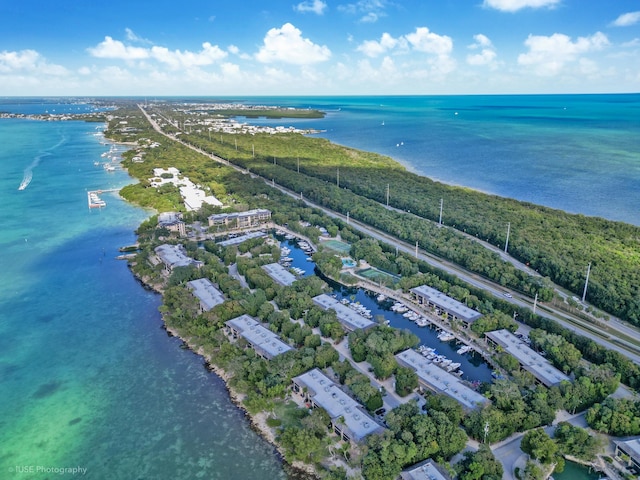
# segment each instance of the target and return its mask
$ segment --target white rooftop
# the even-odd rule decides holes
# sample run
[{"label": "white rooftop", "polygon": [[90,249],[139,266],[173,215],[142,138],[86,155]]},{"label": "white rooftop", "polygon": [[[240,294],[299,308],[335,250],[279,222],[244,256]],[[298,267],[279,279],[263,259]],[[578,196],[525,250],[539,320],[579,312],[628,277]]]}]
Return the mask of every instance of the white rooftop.
[{"label": "white rooftop", "polygon": [[516,358],[523,368],[531,373],[541,382],[547,386],[551,386],[556,385],[563,381],[570,381],[569,377],[556,368],[545,358],[537,353],[512,333],[505,329],[485,333],[485,335],[499,345],[509,354]]},{"label": "white rooftop", "polygon": [[350,432],[353,439],[357,441],[374,432],[384,430],[373,419],[359,403],[344,392],[331,380],[318,369],[316,368],[293,379],[299,386],[306,387],[310,396],[317,405],[326,410],[332,420],[342,417],[346,427]]},{"label": "white rooftop", "polygon": [[[200,209],[203,203],[218,206],[224,205],[213,196],[207,196],[205,192],[193,183],[189,178],[184,176],[180,177],[180,171],[174,167],[170,167],[166,169],[160,168],[154,168],[154,178],[149,179],[152,186],[156,188],[169,183],[178,187],[183,198],[187,210],[192,211]],[[164,173],[172,176],[169,178],[162,178]]]},{"label": "white rooftop", "polygon": [[274,263],[270,264],[264,265],[262,267],[271,278],[276,282],[281,285],[286,286],[291,285],[297,278],[290,272],[284,267],[278,263]]},{"label": "white rooftop", "polygon": [[155,248],[155,252],[164,264],[172,268],[184,266],[194,265],[201,263],[187,256],[181,245],[164,244]]},{"label": "white rooftop", "polygon": [[473,409],[489,402],[487,398],[474,390],[468,387],[456,376],[439,367],[413,349],[409,349],[394,355],[400,364],[415,370],[420,380],[430,388],[436,392],[445,394],[453,398],[468,409]]},{"label": "white rooftop", "polygon": [[265,232],[258,231],[250,232],[240,236],[219,242],[218,241],[218,245],[225,246],[237,245],[243,243],[243,242],[253,238],[257,238],[266,236]]},{"label": "white rooftop", "polygon": [[325,310],[331,309],[336,312],[338,320],[346,327],[350,330],[368,328],[376,324],[372,321],[366,318],[347,306],[342,304],[336,299],[326,294],[322,294],[313,298],[313,303]]},{"label": "white rooftop", "polygon": [[462,303],[433,288],[426,285],[422,285],[411,289],[410,291],[429,300],[440,308],[453,315],[468,322],[471,322],[482,316],[482,314],[468,307]]},{"label": "white rooftop", "polygon": [[224,294],[214,287],[211,281],[205,278],[201,278],[195,280],[189,281],[187,285],[192,291],[194,296],[198,298],[205,311],[207,311],[224,302]]},{"label": "white rooftop", "polygon": [[263,353],[266,358],[270,359],[278,355],[293,349],[287,344],[280,339],[277,334],[266,328],[257,321],[248,315],[245,314],[225,322],[226,325],[233,328],[239,332],[241,336],[247,340],[257,352]]},{"label": "white rooftop", "polygon": [[403,480],[447,480],[449,477],[444,476],[431,459],[428,459],[403,471],[400,475]]}]

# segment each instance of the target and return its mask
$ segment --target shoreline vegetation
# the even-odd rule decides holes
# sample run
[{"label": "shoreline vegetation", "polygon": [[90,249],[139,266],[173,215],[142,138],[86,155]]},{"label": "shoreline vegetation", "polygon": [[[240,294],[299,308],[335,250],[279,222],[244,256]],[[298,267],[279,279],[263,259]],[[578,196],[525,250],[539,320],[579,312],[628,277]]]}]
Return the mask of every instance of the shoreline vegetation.
[{"label": "shoreline vegetation", "polygon": [[[491,434],[489,444],[505,438],[516,431],[528,430],[551,422],[558,409],[584,410],[598,401],[602,400],[616,389],[621,376],[607,367],[597,368],[584,363],[578,350],[563,339],[562,348],[567,355],[553,358],[553,362],[566,372],[571,372],[579,382],[575,382],[583,389],[579,393],[568,383],[554,393],[564,400],[549,403],[546,408],[541,410],[530,402],[539,395],[546,395],[539,388],[531,398],[522,397],[522,403],[516,410],[535,412],[533,419],[525,423],[514,418],[498,421],[493,415],[502,408],[492,411],[491,407],[480,412],[472,412],[464,418],[462,413],[451,414],[451,404],[440,410],[447,401],[439,396],[427,395],[433,415],[440,412],[450,423],[447,432],[447,441],[454,444],[450,450],[444,450],[442,445],[434,450],[415,456],[400,457],[390,461],[384,449],[390,446],[381,444],[379,440],[369,440],[362,450],[348,445],[344,454],[345,462],[341,462],[342,468],[327,468],[327,452],[319,456],[317,451],[296,452],[295,444],[317,443],[318,438],[299,436],[305,431],[303,425],[307,427],[313,423],[284,427],[279,416],[274,415],[278,405],[283,406],[277,398],[283,398],[285,406],[289,396],[286,392],[293,372],[287,372],[286,381],[274,386],[280,393],[272,397],[268,389],[264,391],[265,386],[259,382],[252,388],[247,385],[251,383],[249,371],[241,369],[233,374],[228,371],[234,360],[228,360],[225,366],[219,365],[221,352],[234,348],[222,338],[219,330],[223,321],[242,313],[249,313],[268,323],[274,331],[284,333],[287,323],[286,319],[290,318],[294,323],[300,322],[297,336],[289,330],[284,336],[288,338],[290,343],[310,354],[315,346],[316,351],[306,364],[307,368],[315,365],[323,368],[340,369],[339,363],[318,359],[324,346],[329,346],[327,352],[334,351],[330,345],[340,343],[346,333],[342,331],[334,332],[326,328],[317,334],[310,330],[303,330],[313,325],[307,325],[307,313],[302,315],[301,306],[283,299],[283,289],[276,288],[257,271],[260,264],[242,260],[245,254],[250,253],[249,259],[266,255],[272,259],[278,257],[277,253],[260,250],[260,246],[256,244],[245,249],[233,250],[221,249],[212,244],[204,243],[207,255],[199,257],[199,250],[192,245],[187,251],[198,258],[203,258],[206,266],[217,265],[212,269],[217,270],[220,265],[230,265],[233,261],[237,262],[238,272],[244,275],[254,291],[248,298],[240,298],[232,293],[237,290],[237,284],[222,271],[210,272],[206,276],[215,281],[222,291],[230,296],[230,300],[224,308],[214,309],[213,313],[199,315],[194,312],[190,315],[185,312],[194,306],[188,306],[186,300],[177,298],[184,295],[183,283],[196,273],[180,272],[181,279],[176,279],[174,274],[169,279],[169,286],[163,292],[164,301],[163,314],[168,331],[179,336],[191,349],[204,357],[227,384],[232,397],[247,413],[256,427],[267,440],[277,445],[278,450],[287,462],[298,467],[315,464],[323,458],[325,468],[306,470],[324,478],[346,478],[348,469],[354,468],[357,473],[359,465],[365,478],[394,478],[404,466],[432,456],[447,465],[450,458],[463,448],[465,441],[460,444],[451,438],[466,438],[467,434],[476,439],[482,438],[482,427],[490,417],[493,421],[493,425],[498,431]],[[419,275],[411,281],[423,282],[428,270],[422,265],[418,266],[396,262],[395,268],[390,268],[389,262],[392,255],[383,246],[373,245],[353,231],[342,222],[323,218],[319,212],[296,205],[293,209],[304,210],[303,214],[288,211],[296,201],[277,194],[261,181],[253,178],[248,171],[250,167],[245,165],[247,171],[242,174],[204,158],[179,144],[173,144],[165,153],[146,155],[142,162],[135,163],[131,161],[136,152],[130,154],[124,163],[132,175],[140,180],[140,184],[122,189],[123,197],[141,205],[152,206],[158,210],[181,210],[179,196],[168,190],[161,192],[148,188],[144,171],[149,171],[149,161],[156,167],[169,167],[168,162],[179,167],[180,171],[207,188],[218,198],[225,198],[225,204],[231,204],[235,210],[268,206],[278,212],[276,204],[282,207],[280,212],[276,213],[276,223],[291,225],[297,219],[301,225],[321,224],[333,233],[356,244],[351,248],[355,258],[363,258],[382,269],[393,270],[406,278]],[[340,268],[334,256],[321,251],[313,256],[319,269],[335,279],[350,283],[351,279],[341,276]],[[458,473],[464,474],[473,462],[484,462],[488,471],[501,472],[501,467],[495,466],[496,462],[491,453],[480,448],[478,455],[465,455],[465,460],[457,465]],[[518,372],[519,368],[510,363],[506,357],[500,356],[497,360],[504,372],[515,377],[515,389],[526,389],[534,383],[531,378]],[[509,323],[510,318],[506,315],[496,312],[485,326],[487,330],[504,326],[514,328],[513,324]],[[541,331],[533,339],[538,347],[550,348],[550,344],[557,343],[558,335]],[[416,412],[407,407],[408,411],[398,411],[399,419],[392,415],[391,425],[394,425],[394,420],[404,422],[411,419],[398,433],[402,433],[413,421],[417,421]],[[151,140],[164,146],[167,142],[160,137],[154,137],[154,133],[141,125],[132,127],[131,121],[136,115],[127,116],[127,129],[140,129]],[[536,467],[535,462],[531,463],[531,471],[549,470],[549,465],[563,462],[557,455],[553,455]],[[140,238],[147,237],[147,241],[158,234],[152,221],[146,225],[142,225],[138,232]],[[498,391],[507,385],[496,381],[497,386],[487,386],[484,394],[494,401],[501,401]],[[205,222],[208,214],[219,209],[206,209],[197,213],[185,213],[187,220]],[[135,273],[137,265],[144,265],[150,253],[147,248],[147,257],[141,255],[131,267]],[[245,358],[244,362],[252,363],[253,359],[236,350],[229,356],[238,359],[236,355]],[[128,130],[126,135],[120,136],[111,127],[108,137],[121,140],[132,132]],[[399,446],[404,445],[404,440],[398,439],[394,440],[390,433],[383,438]],[[302,227],[301,233],[318,236],[312,227]],[[396,366],[381,377],[395,374],[397,380],[400,373]],[[194,142],[183,133],[176,130],[173,134],[182,133],[181,141]],[[473,291],[473,296],[478,303],[483,300],[479,292]],[[350,344],[356,344],[359,336],[350,334]],[[227,138],[227,143],[234,146],[234,151],[238,151],[237,138],[233,143]],[[383,362],[379,359],[364,357],[356,361],[367,359],[373,362]],[[442,289],[455,291],[455,285],[446,286]],[[463,425],[467,433],[456,429],[456,425]],[[177,326],[181,322],[185,322],[186,331]],[[429,272],[433,277],[432,282],[437,284],[437,275]],[[302,220],[310,217],[316,222],[303,222]],[[274,156],[273,165],[277,166],[279,158]],[[269,378],[268,366],[263,381]],[[299,159],[296,166],[297,174],[300,170]],[[220,134],[220,144],[226,143]],[[225,281],[233,285],[222,287]],[[405,289],[413,285],[405,284],[401,287]],[[176,317],[176,311],[180,312],[180,321]],[[571,399],[577,398],[581,401],[572,403]],[[292,445],[284,444],[294,438]],[[403,169],[392,164],[392,169]],[[571,451],[566,451],[562,454],[571,455]],[[236,390],[237,385],[242,385],[241,390]],[[297,135],[290,135],[285,138],[298,137]],[[324,148],[331,145],[323,142]],[[184,318],[192,315],[191,321]],[[260,165],[250,165],[259,169]],[[335,454],[331,452],[331,458],[335,458]],[[158,201],[163,197],[166,202]],[[272,305],[267,308],[261,309],[266,305]],[[239,379],[237,375],[247,377]],[[332,448],[341,448],[338,444]],[[251,148],[255,152],[255,144]],[[586,386],[591,385],[592,391]],[[454,467],[449,467],[453,473]],[[360,250],[355,253],[354,248]],[[279,184],[282,178],[278,177]],[[309,300],[310,294],[305,299]],[[199,333],[194,336],[194,331]],[[290,434],[291,438],[285,439]],[[472,298],[471,304],[475,303]]]},{"label": "shoreline vegetation", "polygon": [[[530,336],[533,346],[545,350],[554,365],[572,376],[572,382],[548,388],[538,385],[506,355],[497,353],[493,359],[503,378],[479,387],[492,404],[480,410],[465,412],[446,396],[425,393],[426,415],[412,401],[386,414],[387,432],[370,436],[361,446],[337,441],[327,433],[327,419],[321,412],[299,409],[291,400],[291,378],[314,367],[332,372],[352,395],[374,411],[379,393],[368,390],[369,380],[358,377],[348,359],[342,363],[335,349],[348,335],[332,317],[314,307],[309,298],[326,288],[318,277],[308,277],[289,287],[278,287],[259,267],[279,258],[279,250],[258,240],[226,249],[206,240],[199,249],[196,237],[178,239],[152,217],[137,229],[141,249],[129,264],[139,281],[163,295],[162,317],[168,333],[180,337],[190,349],[203,357],[224,381],[234,402],[245,411],[256,429],[277,448],[285,462],[309,474],[330,480],[344,480],[349,473],[361,473],[365,478],[394,479],[402,468],[431,457],[464,480],[473,469],[484,468],[483,480],[501,478],[503,469],[483,442],[493,444],[525,430],[531,447],[525,473],[546,471],[568,454],[593,463],[602,445],[597,440],[581,441],[582,451],[575,452],[572,440],[587,431],[567,429],[562,440],[550,438],[538,427],[551,424],[559,411],[577,412],[598,407],[622,382],[635,389],[640,382],[637,364],[521,307],[517,319],[534,328]],[[122,198],[157,212],[182,211],[186,223],[205,222],[210,214],[219,212],[221,208],[204,206],[199,212],[185,212],[178,189],[170,185],[157,189],[150,187],[151,169],[174,167],[236,211],[258,208],[271,208],[275,225],[287,225],[301,235],[316,240],[321,226],[332,236],[352,244],[350,255],[402,278],[390,287],[404,291],[425,282],[481,311],[485,318],[463,334],[480,343],[484,331],[517,327],[511,316],[513,306],[434,268],[364,236],[343,221],[329,217],[273,189],[251,173],[260,174],[337,211],[347,210],[354,217],[380,228],[386,223],[397,237],[415,239],[414,232],[427,232],[416,240],[425,249],[440,253],[443,245],[468,260],[499,269],[501,264],[472,241],[463,243],[450,228],[433,227],[423,219],[404,214],[406,210],[437,219],[437,209],[430,204],[423,212],[413,198],[461,198],[459,207],[485,213],[481,201],[533,212],[536,221],[559,230],[558,219],[574,218],[570,228],[603,224],[612,239],[624,233],[623,252],[633,253],[636,244],[627,237],[639,230],[629,225],[569,214],[440,184],[412,174],[391,159],[295,134],[273,135],[238,135],[215,133],[220,142],[207,140],[207,132],[192,126],[189,133],[165,123],[165,132],[244,168],[243,174],[154,132],[134,104],[109,113],[106,137],[115,142],[137,143],[138,147],[125,153],[123,165],[140,183],[122,188]],[[353,362],[369,361],[376,379],[396,378],[396,387],[414,389],[418,381],[395,364],[393,353],[412,345],[412,338],[387,340],[396,335],[390,327],[378,326],[369,334],[348,334]],[[220,330],[225,321],[245,313],[259,319],[296,349],[270,362],[259,358],[244,343],[232,344]],[[168,277],[150,262],[155,244],[183,242],[189,255],[203,262],[203,268],[179,267]],[[200,313],[185,287],[187,281],[203,276],[212,280],[228,300],[208,312]],[[550,302],[550,285],[541,278],[500,270],[510,288],[514,281],[522,294],[538,294]],[[340,258],[321,248],[313,257],[321,273],[344,284],[352,284],[355,278],[342,272]],[[467,444],[467,434],[479,449],[452,466],[448,462]],[[403,190],[406,198],[384,206],[386,184]],[[227,270],[233,264],[251,288],[247,289]],[[490,216],[483,219],[497,229],[498,222]],[[436,191],[426,195],[423,190],[425,182]],[[480,239],[488,232],[475,225]],[[535,457],[543,444],[547,455]],[[167,119],[167,110],[155,117]]]},{"label": "shoreline vegetation", "polygon": [[[444,257],[461,266],[532,298],[538,293],[540,301],[549,301],[554,294],[547,279],[569,290],[576,296],[582,296],[588,263],[591,267],[587,300],[600,310],[587,309],[573,299],[568,303],[595,318],[594,324],[606,330],[607,315],[613,315],[640,327],[640,269],[636,268],[640,253],[640,228],[629,224],[576,214],[440,183],[410,172],[390,158],[333,144],[325,139],[299,135],[282,136],[266,135],[243,136],[219,132],[214,133],[192,123],[189,129],[179,128],[189,116],[158,106],[150,106],[148,111],[165,117],[163,132],[179,136],[181,140],[286,187],[321,205],[379,228],[412,244],[418,242],[421,248]],[[503,263],[497,255],[470,240],[468,236],[484,240],[501,250],[506,246],[507,222],[510,227],[509,254],[536,273],[532,275]],[[441,200],[445,207],[444,228],[439,228]]]}]

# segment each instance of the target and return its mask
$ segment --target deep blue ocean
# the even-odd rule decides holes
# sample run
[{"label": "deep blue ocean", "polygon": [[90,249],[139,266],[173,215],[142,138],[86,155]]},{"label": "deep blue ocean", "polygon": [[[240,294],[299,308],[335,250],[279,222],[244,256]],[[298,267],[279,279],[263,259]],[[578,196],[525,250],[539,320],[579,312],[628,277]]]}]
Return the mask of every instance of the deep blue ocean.
[{"label": "deep blue ocean", "polygon": [[[222,382],[203,367],[202,360],[165,334],[158,311],[160,297],[144,289],[131,275],[124,261],[115,260],[119,247],[135,242],[134,230],[150,213],[124,203],[115,193],[103,194],[107,208],[89,211],[86,190],[119,188],[132,181],[124,171],[108,172],[94,165],[109,148],[98,134],[103,125],[80,122],[44,122],[22,119],[0,119],[0,197],[3,212],[0,233],[0,410],[0,478],[69,478],[35,469],[86,467],[88,478],[207,479],[282,479],[287,477],[274,450],[254,433],[240,410],[232,405]],[[326,130],[323,135],[337,143],[390,155],[414,171],[445,182],[580,213],[640,224],[640,95],[596,95],[592,96],[277,98],[234,99],[258,103],[326,109],[326,119],[276,122]],[[91,106],[8,102],[0,101],[0,111],[31,113],[90,111]],[[31,180],[23,191],[17,189],[27,177]]]},{"label": "deep blue ocean", "polygon": [[[443,96],[353,97],[263,97],[235,100],[247,103],[316,108],[328,112],[323,120],[289,120],[286,125],[326,130],[321,136],[337,143],[390,156],[412,171],[439,181],[567,211],[640,225],[640,94],[593,95]],[[282,121],[261,119],[260,124],[281,124]]]}]

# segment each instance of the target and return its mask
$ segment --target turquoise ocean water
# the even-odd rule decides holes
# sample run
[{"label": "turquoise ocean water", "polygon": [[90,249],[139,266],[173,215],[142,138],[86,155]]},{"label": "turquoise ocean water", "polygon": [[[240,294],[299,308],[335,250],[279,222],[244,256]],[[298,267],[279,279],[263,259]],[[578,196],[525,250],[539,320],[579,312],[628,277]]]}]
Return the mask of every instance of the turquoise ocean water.
[{"label": "turquoise ocean water", "polygon": [[[141,479],[230,479],[287,479],[274,449],[254,433],[240,410],[231,404],[222,381],[204,368],[201,358],[184,349],[160,327],[159,296],[145,290],[131,275],[124,261],[115,260],[119,247],[135,242],[134,229],[149,214],[122,201],[113,193],[101,195],[108,205],[104,210],[88,210],[86,189],[121,187],[131,181],[124,171],[109,172],[93,165],[109,147],[94,136],[96,124],[77,122],[45,122],[11,119],[0,120],[0,200],[3,206],[0,234],[0,421],[0,479],[51,478],[72,478],[53,469],[80,467],[87,469],[86,478]],[[17,191],[26,171],[32,171],[32,180],[24,191]]]},{"label": "turquoise ocean water", "polygon": [[[118,247],[135,242],[133,231],[149,213],[126,204],[113,193],[103,194],[107,209],[88,211],[86,190],[122,187],[131,181],[124,171],[109,173],[94,164],[109,147],[100,143],[95,124],[79,122],[43,122],[20,119],[1,119],[0,124],[0,199],[3,213],[0,234],[0,407],[0,478],[69,478],[42,469],[82,467],[90,478],[216,478],[275,479],[287,477],[273,449],[252,431],[242,413],[230,403],[223,383],[203,367],[201,358],[179,347],[180,342],[165,335],[157,309],[161,298],[138,285],[122,261],[115,260]],[[323,135],[338,143],[391,155],[412,170],[443,181],[576,212],[640,224],[640,95],[598,96],[485,97],[252,98],[244,101],[327,109],[327,119],[277,122],[327,130]],[[35,104],[7,106],[0,109],[38,113],[54,107]],[[30,184],[21,192],[17,187],[30,175]]]}]

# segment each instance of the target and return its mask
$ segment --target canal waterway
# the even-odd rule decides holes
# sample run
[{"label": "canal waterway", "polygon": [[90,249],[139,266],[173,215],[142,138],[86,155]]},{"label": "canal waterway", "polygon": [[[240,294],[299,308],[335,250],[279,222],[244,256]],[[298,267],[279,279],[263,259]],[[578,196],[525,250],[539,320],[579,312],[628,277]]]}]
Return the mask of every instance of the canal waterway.
[{"label": "canal waterway", "polygon": [[[490,366],[476,353],[469,352],[464,354],[458,354],[457,351],[462,345],[453,340],[449,342],[442,342],[437,337],[438,331],[430,327],[422,327],[390,309],[394,302],[390,300],[377,302],[377,294],[358,288],[347,287],[323,277],[333,290],[331,293],[335,295],[338,300],[346,299],[352,302],[358,302],[370,310],[374,320],[383,319],[388,321],[391,327],[396,328],[407,329],[418,336],[422,345],[436,349],[436,353],[443,355],[454,362],[461,364],[460,368],[463,372],[461,378],[470,382],[490,382],[492,378]],[[315,263],[307,260],[308,256],[297,244],[296,240],[289,240],[279,237],[282,241],[281,245],[285,246],[292,251],[286,256],[292,258],[291,266],[305,270],[304,276],[314,275]]]}]

